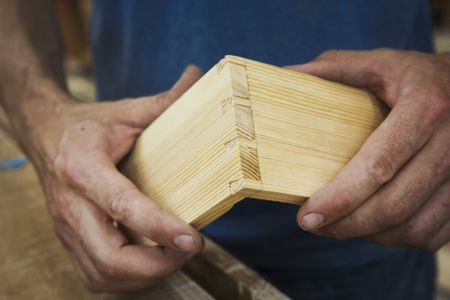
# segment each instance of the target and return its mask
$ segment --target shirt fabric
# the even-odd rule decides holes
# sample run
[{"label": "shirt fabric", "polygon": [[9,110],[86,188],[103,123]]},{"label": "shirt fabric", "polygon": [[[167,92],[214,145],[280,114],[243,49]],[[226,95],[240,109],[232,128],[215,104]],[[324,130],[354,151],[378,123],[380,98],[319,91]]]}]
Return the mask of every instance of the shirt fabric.
[{"label": "shirt fabric", "polygon": [[[170,88],[187,64],[194,64],[206,71],[225,55],[232,54],[281,66],[308,62],[326,49],[369,49],[384,47],[432,52],[429,11],[425,0],[249,0],[177,0],[155,1],[133,0],[95,0],[92,23],[92,42],[96,80],[99,100],[112,100],[154,94]],[[207,234],[239,258],[251,266],[293,298],[310,299],[432,299],[435,269],[433,255],[409,249],[379,247],[361,238],[337,240],[317,236],[301,231],[296,223],[297,206],[260,200],[246,199],[202,231]]]}]

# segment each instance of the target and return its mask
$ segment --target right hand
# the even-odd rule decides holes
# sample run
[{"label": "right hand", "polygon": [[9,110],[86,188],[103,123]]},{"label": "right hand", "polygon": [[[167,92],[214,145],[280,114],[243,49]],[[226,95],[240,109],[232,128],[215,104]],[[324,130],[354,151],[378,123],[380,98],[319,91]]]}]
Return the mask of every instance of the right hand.
[{"label": "right hand", "polygon": [[[201,77],[202,73],[197,67],[188,67],[177,83],[167,92],[152,96],[111,102],[95,103],[86,103],[76,102],[66,96],[57,114],[48,120],[42,120],[37,135],[40,145],[35,146],[31,157],[43,186],[57,235],[68,251],[87,288],[92,291],[111,292],[145,288],[156,280],[166,276],[180,268],[186,260],[200,251],[203,246],[203,240],[196,230],[176,217],[164,211],[144,195],[126,178],[117,170],[116,165],[130,150],[139,134],[169,106]],[[131,244],[120,230],[114,226],[114,220],[161,245],[153,247]]]}]

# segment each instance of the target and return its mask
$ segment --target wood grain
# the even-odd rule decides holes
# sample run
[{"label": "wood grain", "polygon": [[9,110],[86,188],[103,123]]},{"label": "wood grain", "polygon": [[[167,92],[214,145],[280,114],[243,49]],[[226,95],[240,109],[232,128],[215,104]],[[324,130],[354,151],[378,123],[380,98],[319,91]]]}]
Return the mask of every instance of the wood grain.
[{"label": "wood grain", "polygon": [[130,156],[123,166],[124,173],[146,194],[161,206],[197,228],[203,227],[227,211],[237,202],[247,197],[300,204],[333,178],[336,174],[355,154],[369,135],[383,120],[387,112],[386,107],[368,92],[290,70],[234,56],[228,56],[223,59],[143,132]]},{"label": "wood grain", "polygon": [[182,269],[204,288],[209,293],[218,299],[229,300],[255,300],[260,299],[283,300],[290,299],[254,271],[240,262],[214,242],[206,238],[205,248],[200,255],[195,257]]},{"label": "wood grain", "polygon": [[450,296],[450,242],[448,242],[445,246],[441,248],[437,254],[438,272],[438,281],[437,279],[439,289],[445,294]]}]

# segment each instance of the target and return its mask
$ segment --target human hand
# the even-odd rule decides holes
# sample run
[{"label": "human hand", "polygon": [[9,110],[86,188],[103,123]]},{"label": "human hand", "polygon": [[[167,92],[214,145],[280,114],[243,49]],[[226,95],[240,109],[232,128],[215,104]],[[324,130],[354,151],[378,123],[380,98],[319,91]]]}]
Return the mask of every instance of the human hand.
[{"label": "human hand", "polygon": [[405,246],[433,251],[438,249],[450,239],[450,56],[446,54],[438,55],[380,49],[372,51],[327,51],[310,63],[291,67],[299,71],[362,88],[367,88],[391,108],[389,115],[367,140],[357,154],[333,180],[309,199],[299,210],[297,220],[302,229],[321,235],[338,238],[345,238],[361,236],[380,244],[390,246]]},{"label": "human hand", "polygon": [[[192,66],[187,68],[175,86],[169,91],[153,96],[111,102],[95,103],[83,103],[72,101],[61,101],[67,103],[58,110],[58,114],[48,120],[52,125],[47,126],[41,125],[39,136],[42,146],[35,149],[40,153],[32,156],[44,190],[57,235],[69,252],[72,260],[82,278],[85,285],[91,291],[111,292],[138,289],[148,286],[154,281],[175,271],[189,258],[201,250],[203,246],[202,238],[196,230],[174,216],[164,211],[144,195],[126,178],[117,170],[116,166],[132,147],[138,135],[170,105],[201,77],[202,73],[198,68]],[[152,247],[130,244],[122,232],[114,225],[113,220],[117,221],[141,235],[147,237],[162,246]]]}]

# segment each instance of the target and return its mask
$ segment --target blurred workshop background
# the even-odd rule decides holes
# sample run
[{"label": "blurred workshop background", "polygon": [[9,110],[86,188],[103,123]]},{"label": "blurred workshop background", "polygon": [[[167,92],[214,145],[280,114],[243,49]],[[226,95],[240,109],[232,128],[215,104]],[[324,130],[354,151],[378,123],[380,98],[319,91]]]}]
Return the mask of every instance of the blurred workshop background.
[{"label": "blurred workshop background", "polygon": [[[91,59],[89,45],[89,25],[91,0],[53,0],[61,26],[63,36],[65,45],[66,55],[65,67],[68,75],[68,85],[73,94],[82,101],[93,101],[95,97],[95,89],[91,79],[92,68],[91,67]],[[450,0],[430,0],[430,4],[433,21],[436,52],[450,52]],[[13,168],[19,168],[27,162],[21,155],[11,137],[11,133],[8,128],[6,117],[0,107],[0,169]],[[450,243],[438,252],[439,274],[438,287],[439,291],[438,300],[450,299]]]}]

